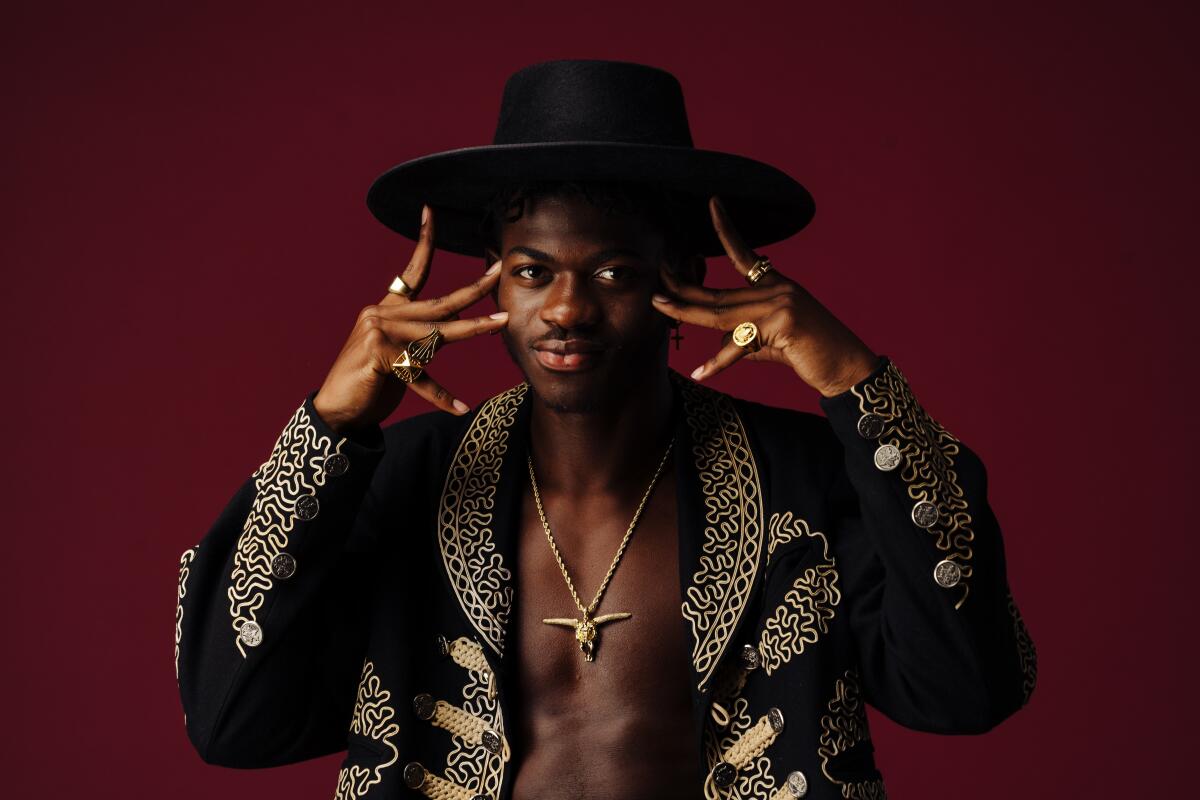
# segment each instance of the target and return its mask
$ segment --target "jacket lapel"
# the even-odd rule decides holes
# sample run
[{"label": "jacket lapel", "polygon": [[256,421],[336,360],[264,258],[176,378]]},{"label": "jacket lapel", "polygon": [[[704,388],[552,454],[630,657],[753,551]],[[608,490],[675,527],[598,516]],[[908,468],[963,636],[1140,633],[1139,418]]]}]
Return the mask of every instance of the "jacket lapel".
[{"label": "jacket lapel", "polygon": [[677,468],[680,580],[683,591],[682,616],[686,626],[694,675],[694,689],[702,695],[710,691],[715,673],[741,627],[757,583],[765,549],[763,494],[758,469],[743,422],[730,396],[697,383],[671,369],[671,375],[683,413],[678,416],[678,442],[687,444],[678,450]]},{"label": "jacket lapel", "polygon": [[[680,585],[682,589],[682,614],[693,672],[693,689],[702,695],[711,689],[713,677],[740,629],[765,557],[765,528],[762,489],[757,466],[743,422],[730,397],[669,370],[676,401],[676,471]],[[482,403],[462,437],[448,467],[439,504],[438,537],[442,563],[465,620],[475,630],[481,643],[499,657],[503,655],[513,608],[515,561],[531,394],[527,383],[522,383]]]}]

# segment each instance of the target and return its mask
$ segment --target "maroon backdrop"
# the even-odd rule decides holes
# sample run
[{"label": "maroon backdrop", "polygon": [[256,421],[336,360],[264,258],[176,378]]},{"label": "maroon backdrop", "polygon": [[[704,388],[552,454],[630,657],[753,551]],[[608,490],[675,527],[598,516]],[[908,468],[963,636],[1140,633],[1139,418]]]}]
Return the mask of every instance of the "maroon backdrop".
[{"label": "maroon backdrop", "polygon": [[[983,457],[1007,547],[1011,584],[1040,653],[1039,685],[1029,707],[984,737],[941,737],[908,731],[872,714],[880,764],[893,798],[1150,796],[1190,782],[1190,754],[1197,743],[1192,596],[1195,524],[1182,501],[1195,476],[1194,249],[1197,167],[1195,19],[1163,3],[765,3],[659,4],[354,3],[339,11],[285,3],[38,2],[6,3],[3,30],[3,229],[6,458],[0,459],[6,514],[4,759],[8,797],[332,798],[338,756],[273,770],[241,771],[203,765],[186,740],[175,682],[172,638],[178,555],[199,540],[236,487],[259,465],[304,393],[319,386],[362,305],[377,301],[413,245],[377,224],[363,204],[368,183],[387,166],[431,151],[490,142],[504,78],[526,64],[558,57],[618,58],[664,66],[682,81],[696,145],[759,157],[791,173],[812,190],[819,210],[806,231],[765,251],[877,350],[894,357],[928,410]],[[444,351],[437,374],[473,404],[519,380],[498,339],[489,337]],[[817,412],[817,394],[780,366],[744,362],[713,382],[736,395]],[[440,293],[473,278],[483,264],[442,252],[428,290]],[[689,329],[672,365],[689,372],[719,344],[714,334]],[[726,259],[710,260],[711,282],[739,285]],[[397,417],[431,408],[410,394]]]}]

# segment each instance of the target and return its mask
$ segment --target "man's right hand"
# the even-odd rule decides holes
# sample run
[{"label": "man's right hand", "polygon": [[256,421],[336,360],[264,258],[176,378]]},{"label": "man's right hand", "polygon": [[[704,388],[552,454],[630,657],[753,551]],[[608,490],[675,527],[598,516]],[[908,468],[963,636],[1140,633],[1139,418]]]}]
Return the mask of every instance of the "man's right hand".
[{"label": "man's right hand", "polygon": [[[500,330],[507,324],[507,312],[463,320],[458,319],[458,312],[477,301],[490,291],[499,279],[501,262],[497,262],[479,279],[446,295],[427,300],[416,299],[429,274],[434,254],[433,237],[434,223],[432,210],[426,204],[418,243],[409,264],[401,277],[413,291],[407,296],[388,292],[379,303],[365,307],[359,314],[354,328],[313,401],[314,409],[328,425],[340,434],[382,423],[395,409],[409,386],[394,374],[390,366],[411,342],[429,333],[436,326],[444,336],[441,345]],[[410,387],[438,407],[455,414],[465,414],[470,408],[456,399],[425,371]]]}]

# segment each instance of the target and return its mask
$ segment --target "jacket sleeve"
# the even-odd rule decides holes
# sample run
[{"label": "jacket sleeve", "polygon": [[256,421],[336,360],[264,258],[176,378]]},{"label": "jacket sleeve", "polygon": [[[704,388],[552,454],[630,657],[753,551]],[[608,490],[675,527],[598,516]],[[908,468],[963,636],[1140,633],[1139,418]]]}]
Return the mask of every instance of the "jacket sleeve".
[{"label": "jacket sleeve", "polygon": [[384,452],[383,433],[377,425],[350,438],[331,430],[313,409],[313,390],[289,419],[265,462],[243,482],[201,541],[181,555],[177,598],[176,671],[188,737],[204,762],[233,767],[264,767],[290,763],[343,750],[369,628],[367,594],[371,535],[356,535],[370,523],[368,487]]},{"label": "jacket sleeve", "polygon": [[944,733],[979,733],[990,729],[1027,703],[1036,681],[1036,653],[1008,588],[1001,531],[987,498],[987,474],[979,457],[925,412],[892,359],[883,354],[873,373],[845,392],[819,401],[840,444],[843,466],[830,481],[830,500],[837,521],[834,547],[857,642],[866,699],[895,721],[913,729]]}]

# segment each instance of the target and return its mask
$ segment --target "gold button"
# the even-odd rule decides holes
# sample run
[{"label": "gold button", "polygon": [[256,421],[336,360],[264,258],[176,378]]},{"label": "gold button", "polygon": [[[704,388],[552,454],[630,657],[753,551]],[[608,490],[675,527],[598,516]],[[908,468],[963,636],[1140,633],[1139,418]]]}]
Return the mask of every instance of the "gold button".
[{"label": "gold button", "polygon": [[942,560],[935,566],[934,573],[935,582],[940,586],[944,588],[952,588],[960,582],[962,576],[960,566],[956,562],[949,560]]},{"label": "gold button", "polygon": [[243,623],[238,633],[238,639],[248,646],[256,646],[261,643],[263,636],[261,627],[253,621],[248,621]]},{"label": "gold button", "polygon": [[882,471],[892,471],[901,463],[901,455],[899,450],[896,446],[889,444],[885,444],[878,447],[874,454],[874,462],[876,467]]}]

